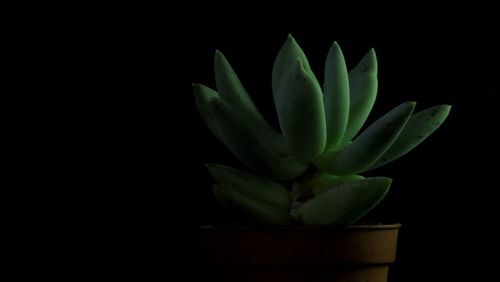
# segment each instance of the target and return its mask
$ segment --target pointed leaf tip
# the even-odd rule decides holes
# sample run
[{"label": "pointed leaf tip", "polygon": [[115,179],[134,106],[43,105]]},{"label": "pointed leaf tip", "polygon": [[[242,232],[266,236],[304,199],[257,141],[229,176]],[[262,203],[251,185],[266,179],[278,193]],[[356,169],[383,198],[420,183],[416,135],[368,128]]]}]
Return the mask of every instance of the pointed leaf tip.
[{"label": "pointed leaf tip", "polygon": [[205,103],[212,100],[217,97],[218,97],[218,93],[212,89],[202,84],[198,83],[193,83],[191,84],[192,86],[193,94],[201,99],[205,100]]},{"label": "pointed leaf tip", "polygon": [[287,38],[284,45],[287,46],[298,46],[298,44],[295,38],[290,34],[288,34]]},{"label": "pointed leaf tip", "polygon": [[340,49],[340,47],[337,41],[334,41],[331,46],[330,49],[330,51],[336,51]]},{"label": "pointed leaf tip", "polygon": [[[328,52],[328,56],[338,57],[339,55],[343,56],[342,51],[339,44],[336,42],[338,41],[334,41],[330,47]],[[328,58],[327,59],[328,61]]]},{"label": "pointed leaf tip", "polygon": [[227,61],[224,55],[220,50],[216,49],[216,50],[214,54],[214,64],[216,65],[221,63]]},{"label": "pointed leaf tip", "polygon": [[191,85],[193,93],[196,96],[201,96],[206,98],[204,99],[209,99],[217,94],[216,93],[216,92],[210,88],[202,84],[198,83],[192,83]]},{"label": "pointed leaf tip", "polygon": [[211,163],[207,163],[203,166],[205,166],[205,168],[209,170],[217,164]]},{"label": "pointed leaf tip", "polygon": [[377,58],[376,53],[374,48],[371,48],[364,56],[356,67],[358,70],[364,73],[376,73],[377,71]]},{"label": "pointed leaf tip", "polygon": [[213,163],[207,163],[206,162],[205,167],[209,173],[213,178],[215,178],[214,171],[213,171],[215,166],[217,165]]},{"label": "pointed leaf tip", "polygon": [[221,60],[219,59],[224,59],[226,58],[222,52],[218,49],[215,49],[214,57],[217,61],[217,59]]}]

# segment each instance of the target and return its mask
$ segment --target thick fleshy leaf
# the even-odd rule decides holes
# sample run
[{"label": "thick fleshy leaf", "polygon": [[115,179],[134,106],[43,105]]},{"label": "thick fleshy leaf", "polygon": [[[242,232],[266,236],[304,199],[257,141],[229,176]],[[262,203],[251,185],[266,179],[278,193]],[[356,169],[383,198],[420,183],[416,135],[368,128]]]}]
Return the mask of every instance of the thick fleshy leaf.
[{"label": "thick fleshy leaf", "polygon": [[347,147],[337,152],[326,153],[316,162],[321,170],[336,175],[343,175],[356,174],[368,168],[380,158],[387,150],[391,146],[402,130],[407,122],[415,107],[416,102],[407,102],[398,106],[385,115],[380,118],[369,127]]},{"label": "thick fleshy leaf", "polygon": [[273,95],[275,103],[279,100],[279,91],[283,83],[287,83],[284,80],[291,75],[289,73],[295,71],[296,66],[298,57],[302,61],[303,67],[307,72],[310,72],[314,80],[317,80],[312,73],[309,63],[304,53],[293,37],[289,34],[284,44],[278,54],[276,58],[273,66],[272,77],[272,85]]},{"label": "thick fleshy leaf", "polygon": [[284,140],[281,134],[270,125],[261,114],[248,94],[237,75],[223,54],[217,50],[214,57],[214,67],[217,90],[222,100],[231,106],[248,125],[254,128],[255,131],[258,131],[263,143],[267,144],[269,146],[279,154],[284,155],[289,155],[289,152],[286,150]]},{"label": "thick fleshy leaf", "polygon": [[320,172],[316,172],[313,174],[309,174],[305,173],[299,178],[294,181],[291,193],[292,203],[293,208],[295,208],[305,201],[309,199],[319,195],[329,190],[339,186],[346,183],[359,180],[364,179],[364,177],[360,175],[356,175],[338,176],[332,175],[325,173]]},{"label": "thick fleshy leaf", "polygon": [[220,135],[214,120],[215,119],[212,107],[210,105],[210,101],[215,98],[218,98],[219,96],[217,92],[210,88],[201,84],[197,84],[193,83],[192,86],[196,104],[198,111],[210,130],[214,135],[217,139],[223,143],[225,143]]},{"label": "thick fleshy leaf", "polygon": [[347,127],[343,139],[343,143],[346,143],[354,138],[360,130],[368,117],[376,100],[378,86],[377,73],[377,61],[376,54],[373,47],[362,59],[355,68],[349,72],[349,81],[350,101],[349,118]]},{"label": "thick fleshy leaf", "polygon": [[262,143],[259,133],[240,120],[237,113],[228,105],[220,99],[213,99],[209,102],[214,114],[214,119],[220,134],[229,150],[234,154],[247,166],[261,175],[265,175],[271,179],[280,180],[291,179],[298,176],[307,168],[306,165],[298,162],[289,157],[284,157],[278,154],[268,146]]},{"label": "thick fleshy leaf", "polygon": [[235,189],[221,185],[214,185],[213,188],[214,193],[218,201],[227,208],[242,213],[251,220],[266,225],[289,225],[291,221],[288,210],[283,209],[252,198]]},{"label": "thick fleshy leaf", "polygon": [[217,164],[207,164],[206,166],[210,173],[218,183],[223,186],[237,191],[255,200],[274,206],[287,210],[289,210],[291,205],[290,193],[288,189],[282,185],[263,177],[229,167]]},{"label": "thick fleshy leaf", "polygon": [[283,78],[283,85],[279,91],[279,98],[276,105],[278,116],[285,143],[287,147],[295,158],[306,163],[313,160],[319,156],[324,150],[326,142],[326,130],[324,109],[321,88],[310,73],[304,67],[300,58],[297,58],[293,71],[288,76]]},{"label": "thick fleshy leaf", "polygon": [[223,100],[234,108],[239,110],[244,109],[250,111],[252,111],[257,114],[259,113],[254,103],[248,94],[234,70],[220,50],[216,50],[214,57],[214,68],[217,90]]},{"label": "thick fleshy leaf", "polygon": [[382,177],[375,177],[347,183],[329,190],[303,204],[303,205],[292,213],[293,218],[307,225],[328,226],[338,225],[339,226],[353,224],[377,205],[385,196],[391,184],[391,179]]},{"label": "thick fleshy leaf", "polygon": [[312,192],[315,197],[331,189],[333,189],[339,186],[347,183],[356,181],[364,179],[364,177],[360,175],[335,176],[333,175],[324,174],[317,178],[315,183],[312,187]]},{"label": "thick fleshy leaf", "polygon": [[324,89],[323,95],[326,121],[327,135],[327,149],[335,149],[339,146],[343,139],[345,131],[347,127],[349,116],[349,77],[344,57],[340,48],[336,41],[334,42],[330,49],[327,57],[325,66]]},{"label": "thick fleshy leaf", "polygon": [[390,148],[380,157],[378,161],[371,166],[368,170],[371,170],[384,165],[402,156],[410,151],[418,145],[434,132],[446,119],[452,106],[446,105],[438,105],[412,115],[404,128]]}]

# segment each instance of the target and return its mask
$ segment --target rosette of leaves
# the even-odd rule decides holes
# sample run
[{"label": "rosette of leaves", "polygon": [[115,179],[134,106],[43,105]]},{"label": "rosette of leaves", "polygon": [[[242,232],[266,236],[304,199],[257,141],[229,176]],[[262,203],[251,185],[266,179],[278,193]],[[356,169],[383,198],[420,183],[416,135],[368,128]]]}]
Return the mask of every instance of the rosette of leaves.
[{"label": "rosette of leaves", "polygon": [[375,50],[371,49],[352,70],[348,71],[340,46],[335,41],[329,50],[326,60],[322,86],[312,71],[306,56],[293,37],[289,35],[277,56],[272,70],[272,92],[281,130],[274,129],[261,114],[250,97],[230,64],[221,52],[215,52],[215,78],[217,91],[200,84],[192,84],[198,110],[210,130],[250,171],[248,172],[218,164],[206,164],[208,170],[217,182],[213,187],[214,194],[222,205],[259,224],[276,225],[300,224],[325,226],[353,224],[378,204],[388,192],[392,179],[385,177],[362,177],[362,173],[377,168],[395,160],[412,150],[438,128],[448,116],[451,106],[439,105],[414,113],[416,102],[405,102],[397,106],[361,131],[371,111],[377,97],[377,60]]}]

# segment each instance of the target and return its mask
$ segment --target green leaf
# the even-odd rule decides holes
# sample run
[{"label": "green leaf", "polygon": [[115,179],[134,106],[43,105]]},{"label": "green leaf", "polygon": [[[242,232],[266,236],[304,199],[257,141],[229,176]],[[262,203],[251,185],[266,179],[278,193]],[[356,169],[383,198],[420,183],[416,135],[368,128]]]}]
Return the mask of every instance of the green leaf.
[{"label": "green leaf", "polygon": [[402,156],[410,151],[418,145],[434,132],[446,119],[452,106],[446,105],[439,105],[427,109],[411,116],[408,122],[391,147],[367,170],[371,170],[384,165]]},{"label": "green leaf", "polygon": [[286,145],[294,157],[301,161],[306,163],[313,160],[319,156],[324,150],[326,142],[326,130],[323,100],[321,89],[313,77],[304,67],[300,58],[298,58],[294,67],[294,71],[289,73],[289,76],[283,78],[283,85],[279,91],[280,98],[276,104],[279,121]]},{"label": "green leaf", "polygon": [[278,99],[279,91],[284,79],[290,76],[290,72],[294,71],[297,63],[297,58],[299,58],[302,62],[304,69],[312,74],[312,72],[307,59],[304,53],[293,37],[289,34],[287,39],[278,54],[276,58],[273,66],[272,77],[272,87],[275,104]]},{"label": "green leaf", "polygon": [[349,76],[350,101],[349,118],[347,127],[343,138],[345,143],[353,139],[362,127],[369,115],[376,100],[378,84],[377,75],[377,60],[375,50],[372,48],[362,59],[354,69],[350,71]]},{"label": "green leaf", "polygon": [[305,201],[309,199],[317,196],[329,190],[337,187],[346,183],[364,179],[364,177],[360,175],[356,175],[338,176],[328,174],[320,172],[316,172],[313,174],[308,176],[304,174],[293,182],[293,186],[291,191],[292,205],[292,209],[300,205]]},{"label": "green leaf", "polygon": [[364,177],[360,175],[337,176],[325,174],[321,174],[321,176],[317,178],[312,186],[312,192],[315,197],[331,189],[333,189],[339,186],[347,183],[364,179]]},{"label": "green leaf", "polygon": [[290,154],[286,149],[283,136],[270,125],[261,114],[248,94],[237,75],[223,54],[217,50],[215,54],[214,61],[215,76],[217,88],[220,97],[238,113],[240,118],[249,126],[253,128],[254,131],[259,132],[262,142],[268,145],[279,154],[284,155],[288,155]]},{"label": "green leaf", "polygon": [[291,205],[290,193],[287,188],[277,183],[266,178],[226,166],[215,164],[207,164],[206,166],[210,173],[220,185],[233,189],[255,200],[274,206],[287,210],[289,210]]},{"label": "green leaf", "polygon": [[209,102],[214,114],[214,119],[220,134],[229,150],[235,155],[247,166],[260,174],[265,175],[272,179],[279,180],[291,179],[299,175],[306,170],[307,166],[296,161],[288,157],[281,156],[262,142],[259,133],[254,130],[238,118],[238,114],[228,105],[220,99],[213,99]]},{"label": "green leaf", "polygon": [[214,58],[214,64],[215,78],[218,92],[223,100],[234,108],[240,110],[242,109],[254,112],[256,114],[260,114],[254,103],[243,86],[238,76],[223,54],[218,50],[216,50]]},{"label": "green leaf", "polygon": [[372,124],[358,137],[348,146],[341,151],[328,153],[324,154],[316,163],[322,171],[337,175],[357,174],[371,166],[374,163],[384,154],[398,136],[407,122],[415,107],[416,102],[407,102],[398,106]]},{"label": "green leaf", "polygon": [[293,212],[293,217],[297,220],[307,225],[330,226],[337,225],[341,226],[355,223],[359,219],[375,207],[385,196],[391,184],[392,179],[381,177],[375,177],[347,183],[329,190],[303,204],[300,208]]},{"label": "green leaf", "polygon": [[210,88],[205,86],[201,84],[197,84],[193,83],[192,86],[193,92],[195,99],[195,101],[198,111],[210,130],[214,135],[217,139],[223,143],[225,143],[220,135],[218,130],[214,119],[215,119],[212,107],[210,105],[211,100],[219,97],[218,93]]},{"label": "green leaf", "polygon": [[221,185],[214,185],[213,190],[216,197],[219,202],[228,209],[238,211],[242,213],[250,219],[258,223],[269,225],[288,225],[291,223],[291,219],[287,210],[273,206],[261,201],[256,200],[242,193],[235,189]]},{"label": "green leaf", "polygon": [[327,136],[327,149],[335,149],[339,146],[343,139],[345,131],[347,127],[349,116],[349,77],[344,57],[340,48],[336,41],[334,42],[329,51],[325,66],[324,89],[324,103],[326,120]]}]

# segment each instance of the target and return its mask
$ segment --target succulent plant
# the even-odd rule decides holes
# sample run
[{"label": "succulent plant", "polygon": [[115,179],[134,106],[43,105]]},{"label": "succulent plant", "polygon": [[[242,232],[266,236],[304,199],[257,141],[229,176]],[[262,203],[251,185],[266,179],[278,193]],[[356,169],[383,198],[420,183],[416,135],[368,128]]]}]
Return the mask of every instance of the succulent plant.
[{"label": "succulent plant", "polygon": [[381,117],[359,134],[374,104],[377,93],[377,61],[374,49],[369,50],[357,65],[348,72],[341,49],[336,42],[330,48],[326,59],[323,88],[313,73],[305,54],[290,34],[276,57],[272,73],[272,92],[281,131],[277,131],[263,117],[246,91],[232,67],[221,52],[215,52],[215,76],[217,91],[200,84],[192,84],[198,110],[211,131],[252,173],[217,164],[206,164],[207,168],[217,183],[213,187],[214,194],[222,205],[245,216],[257,223],[275,225],[303,224],[308,225],[352,225],[378,204],[387,193],[392,181],[386,177],[363,178],[360,174],[386,164],[404,155],[424,140],[442,124],[448,115],[451,105],[438,105],[414,114],[415,102],[402,103]]}]

